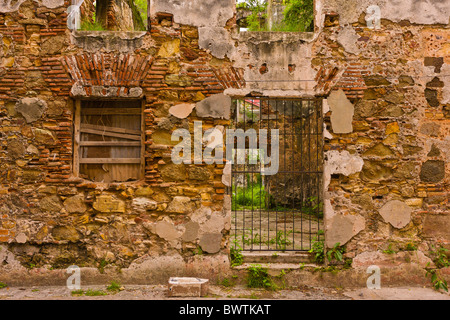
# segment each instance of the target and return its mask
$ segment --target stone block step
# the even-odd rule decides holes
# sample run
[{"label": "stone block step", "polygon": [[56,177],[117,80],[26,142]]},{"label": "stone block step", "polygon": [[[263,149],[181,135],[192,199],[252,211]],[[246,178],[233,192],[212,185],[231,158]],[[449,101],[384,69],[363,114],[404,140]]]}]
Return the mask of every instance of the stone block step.
[{"label": "stone block step", "polygon": [[252,251],[253,252],[246,251],[242,251],[243,258],[243,262],[246,263],[263,264],[261,263],[280,264],[295,264],[310,263],[314,263],[314,256],[312,253],[304,252],[270,252],[258,251],[260,252]]},{"label": "stone block step", "polygon": [[293,270],[302,269],[308,267],[314,268],[318,267],[318,265],[309,263],[244,263],[244,264],[237,266],[233,267],[233,269],[238,270],[248,270],[248,269],[257,265],[270,271]]}]

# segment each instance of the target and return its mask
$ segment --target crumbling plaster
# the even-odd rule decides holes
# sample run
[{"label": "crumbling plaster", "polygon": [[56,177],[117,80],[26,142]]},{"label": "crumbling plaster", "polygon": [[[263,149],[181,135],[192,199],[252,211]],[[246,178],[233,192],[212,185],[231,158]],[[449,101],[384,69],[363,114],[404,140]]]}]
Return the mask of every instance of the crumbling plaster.
[{"label": "crumbling plaster", "polygon": [[351,239],[365,228],[365,218],[358,214],[350,215],[345,215],[335,212],[331,201],[331,197],[336,196],[327,190],[331,180],[331,175],[336,174],[341,174],[347,176],[360,172],[362,170],[364,162],[362,158],[356,155],[352,155],[347,151],[340,152],[336,151],[328,151],[325,155],[326,160],[324,166],[324,213],[325,233],[326,245],[331,248],[337,243],[344,245]]},{"label": "crumbling plaster", "polygon": [[[314,87],[316,72],[311,67],[311,56],[312,42],[318,33],[246,32],[238,33],[236,29],[230,30],[225,28],[226,22],[235,14],[225,8],[234,8],[234,0],[216,1],[210,0],[200,4],[195,1],[191,2],[165,1],[154,1],[151,11],[154,16],[158,12],[170,13],[174,15],[174,23],[187,24],[198,27],[200,48],[208,50],[213,56],[219,59],[227,58],[231,60],[235,68],[240,68],[244,70],[244,79],[247,84],[247,88],[227,88],[226,95],[243,96],[252,91],[258,91],[265,95],[286,96],[299,96],[299,92],[304,96],[314,96]],[[208,6],[208,10],[199,10],[198,5],[202,8]],[[293,67],[297,71],[289,71],[289,66]],[[191,13],[194,7],[196,12]],[[318,8],[321,6],[319,1]],[[265,70],[261,71],[262,66]]]},{"label": "crumbling plaster", "polygon": [[235,11],[235,0],[193,0],[189,1],[177,0],[152,0],[150,11],[151,15],[155,17],[158,12],[164,12],[173,14],[176,23],[198,27],[224,27],[229,20],[233,18]]},{"label": "crumbling plaster", "polygon": [[335,90],[330,93],[327,99],[328,104],[331,112],[331,117],[330,117],[332,128],[333,133],[340,134],[345,134],[353,132],[353,125],[352,127],[354,112],[354,107],[345,94],[342,90]]},{"label": "crumbling plaster", "polygon": [[316,71],[312,69],[311,65],[312,55],[312,44],[313,34],[270,32],[265,33],[259,32],[245,32],[239,35],[239,40],[240,46],[236,49],[239,56],[234,59],[236,67],[244,69],[244,79],[248,85],[248,89],[264,91],[272,91],[276,90],[285,91],[297,91],[296,96],[300,95],[305,96],[314,94],[314,90]]},{"label": "crumbling plaster", "polygon": [[376,5],[380,7],[381,11],[381,18],[397,22],[405,20],[417,24],[449,24],[450,4],[447,0],[349,0],[345,1],[335,0],[324,1],[324,7],[330,10],[333,10],[339,14],[341,26],[357,22],[361,15],[369,6]]}]

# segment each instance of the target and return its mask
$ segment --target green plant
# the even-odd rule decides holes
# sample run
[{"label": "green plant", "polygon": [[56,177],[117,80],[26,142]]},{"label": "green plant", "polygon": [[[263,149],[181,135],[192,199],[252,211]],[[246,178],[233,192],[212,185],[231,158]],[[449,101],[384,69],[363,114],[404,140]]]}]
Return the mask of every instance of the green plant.
[{"label": "green plant", "polygon": [[339,261],[343,261],[343,255],[345,252],[345,248],[340,246],[340,243],[336,243],[333,247],[327,251],[327,257],[329,261],[332,261],[333,259]]},{"label": "green plant", "polygon": [[397,252],[392,249],[392,244],[389,244],[387,249],[382,251],[384,252],[383,253],[390,254],[394,254]]},{"label": "green plant", "polygon": [[99,290],[88,289],[84,294],[86,296],[102,296],[107,295],[107,293],[103,291]]},{"label": "green plant", "polygon": [[314,255],[314,261],[321,264],[324,263],[325,259],[325,254],[324,241],[320,241],[317,237],[315,237],[310,250],[309,249],[309,253],[313,253]]},{"label": "green plant", "polygon": [[193,254],[196,255],[201,255],[199,256],[203,255],[203,251],[200,246],[197,246],[197,248],[193,250]]},{"label": "green plant", "polygon": [[99,268],[98,266],[99,272],[103,274],[104,272],[104,268],[110,263],[107,260],[103,259],[99,262]]},{"label": "green plant", "polygon": [[102,24],[96,21],[95,22],[95,17],[94,15],[93,21],[85,20],[81,21],[81,26],[80,30],[89,31],[103,31],[107,30],[102,26]]},{"label": "green plant", "polygon": [[249,31],[262,31],[265,29],[265,25],[264,21],[267,16],[266,14],[267,2],[266,0],[246,0],[238,5],[238,8],[243,8],[251,11],[251,13],[246,19]]},{"label": "green plant", "polygon": [[242,119],[242,123],[245,119],[246,122],[250,122],[255,123],[258,121],[258,114],[252,111],[254,110],[248,110],[247,105],[246,107],[245,104],[243,109],[241,109],[241,112],[245,113],[245,118]]},{"label": "green plant", "polygon": [[7,286],[8,285],[2,282],[0,282],[0,289],[6,288]]},{"label": "green plant", "polygon": [[314,19],[314,11],[313,0],[284,0],[282,3],[286,5],[283,14],[283,20],[279,23],[272,25],[270,29],[268,27],[266,23],[267,17],[267,1],[263,0],[246,0],[237,5],[237,8],[243,8],[248,10],[252,13],[246,18],[248,29],[250,31],[267,31],[290,32],[309,32],[314,31],[314,27],[313,23]]},{"label": "green plant", "polygon": [[352,265],[353,260],[351,258],[347,258],[344,260],[344,264],[343,268],[346,269],[350,269]]},{"label": "green plant", "polygon": [[286,232],[280,231],[277,232],[276,236],[268,241],[269,244],[276,244],[277,248],[281,250],[281,251],[285,251],[287,246],[288,246],[293,243],[288,239],[287,240],[287,236],[293,233],[293,232],[294,231],[290,230]]},{"label": "green plant", "polygon": [[320,219],[324,218],[323,217],[323,202],[319,202],[317,197],[310,197],[303,203],[302,210],[303,213],[313,216],[315,216]]},{"label": "green plant", "polygon": [[283,22],[289,30],[296,31],[305,32],[314,31],[313,23],[314,19],[314,7],[313,0],[289,0],[284,11],[283,16],[284,14]]},{"label": "green plant", "polygon": [[81,290],[75,290],[70,293],[74,296],[83,296],[81,295],[90,296],[102,296],[107,295],[107,293],[103,291],[99,290],[88,289],[87,291]]},{"label": "green plant", "polygon": [[281,279],[281,289],[285,289],[286,287],[285,277],[286,273],[284,269],[282,269],[279,274],[275,277],[279,279],[280,281]]},{"label": "green plant", "polygon": [[434,268],[430,268],[430,263],[428,263],[426,269],[425,267],[426,273],[426,277],[431,276],[431,282],[434,289],[438,291],[442,289],[443,290],[447,292],[448,292],[448,284],[446,280],[441,278],[440,273],[439,275],[438,269]]},{"label": "green plant", "polygon": [[434,262],[437,268],[442,268],[449,267],[450,265],[450,263],[447,257],[446,253],[448,250],[447,248],[441,247],[437,249],[434,247],[431,248],[435,250],[430,252],[432,256]]},{"label": "green plant", "polygon": [[417,251],[417,247],[415,243],[411,242],[407,243],[405,247],[405,251]]},{"label": "green plant", "polygon": [[80,289],[79,290],[75,290],[71,292],[71,295],[74,296],[80,296],[84,294],[84,291]]},{"label": "green plant", "polygon": [[220,281],[220,285],[221,285],[225,287],[233,287],[235,285],[234,281],[233,281],[228,278],[225,278]]},{"label": "green plant", "polygon": [[[263,241],[260,235],[257,233],[255,233],[254,237],[253,235],[253,239],[251,236],[249,237],[246,232],[244,232],[243,237],[243,243],[248,245],[257,244],[263,243]],[[253,230],[249,229],[250,235],[251,235],[252,231]]]},{"label": "green plant", "polygon": [[233,245],[231,246],[230,250],[230,254],[231,266],[238,266],[243,264],[243,260],[242,249],[237,242],[237,240],[235,240]]},{"label": "green plant", "polygon": [[235,210],[248,209],[252,210],[261,209],[266,209],[266,208],[269,195],[266,191],[259,177],[257,182],[248,181],[246,188],[240,187],[236,187],[232,194],[232,209]]},{"label": "green plant", "polygon": [[111,281],[110,285],[106,288],[108,291],[116,293],[122,290],[122,287],[119,282],[113,281]]},{"label": "green plant", "polygon": [[139,12],[139,14],[146,30],[147,27],[147,16],[148,0],[134,0],[135,5],[137,8]]},{"label": "green plant", "polygon": [[263,266],[256,264],[258,265],[251,265],[248,269],[247,286],[250,288],[262,288],[272,290],[276,290],[276,286],[271,278],[268,273],[268,269],[266,268],[261,267]]},{"label": "green plant", "polygon": [[426,271],[426,277],[431,276],[431,283],[435,290],[443,290],[448,292],[448,285],[446,280],[442,278],[439,272],[439,269],[449,267],[450,263],[447,257],[446,253],[448,250],[442,247],[437,248],[431,245],[430,255],[431,254],[435,268],[431,267],[431,263],[428,263],[425,269]]}]

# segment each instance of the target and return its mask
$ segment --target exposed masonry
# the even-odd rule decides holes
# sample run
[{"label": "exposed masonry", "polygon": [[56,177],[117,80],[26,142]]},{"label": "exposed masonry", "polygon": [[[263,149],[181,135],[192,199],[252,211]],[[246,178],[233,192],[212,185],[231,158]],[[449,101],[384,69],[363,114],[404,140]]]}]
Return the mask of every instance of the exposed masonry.
[{"label": "exposed masonry", "polygon": [[[66,10],[69,0],[10,1],[0,8],[0,215],[0,279],[12,284],[19,274],[23,282],[65,280],[64,268],[73,264],[84,266],[86,278],[100,279],[97,267],[104,266],[111,274],[121,269],[120,278],[130,282],[148,281],[165,282],[169,276],[196,276],[215,280],[230,273],[229,257],[231,218],[231,198],[227,193],[232,180],[230,164],[175,165],[171,160],[171,133],[178,128],[193,130],[193,121],[203,121],[203,130],[229,126],[231,98],[246,95],[280,97],[324,97],[325,131],[324,205],[326,246],[331,247],[337,243],[347,246],[345,257],[353,259],[352,273],[345,281],[352,284],[365,275],[365,267],[374,264],[383,266],[387,281],[399,281],[397,275],[407,283],[427,283],[422,268],[431,261],[430,248],[441,245],[450,248],[449,185],[450,88],[449,1],[377,1],[384,19],[380,31],[366,28],[365,11],[374,1],[352,0],[316,1],[316,31],[310,34],[282,33],[237,33],[234,1],[199,1],[151,0],[151,32],[70,32],[66,26]],[[144,177],[142,181],[121,183],[95,183],[74,175],[73,158],[75,100],[144,100]],[[412,242],[418,249],[414,258],[403,250]],[[30,264],[40,268],[40,275],[34,277],[27,274]],[[392,256],[382,252],[389,248],[398,252]]]}]

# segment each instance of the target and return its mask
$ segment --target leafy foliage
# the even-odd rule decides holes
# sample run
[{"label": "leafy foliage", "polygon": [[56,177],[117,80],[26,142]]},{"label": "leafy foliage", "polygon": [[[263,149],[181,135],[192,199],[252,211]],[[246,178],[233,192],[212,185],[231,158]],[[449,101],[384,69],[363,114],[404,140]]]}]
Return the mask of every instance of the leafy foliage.
[{"label": "leafy foliage", "polygon": [[76,290],[71,292],[72,296],[83,296],[81,295],[90,296],[103,296],[107,295],[107,293],[101,290],[88,289],[87,291],[82,290],[80,289],[81,290]]},{"label": "leafy foliage", "polygon": [[334,259],[338,261],[342,261],[343,259],[343,253],[345,253],[345,248],[340,246],[340,243],[336,243],[331,249],[327,251],[327,257],[329,261],[332,261]]},{"label": "leafy foliage", "polygon": [[317,197],[309,197],[306,202],[303,203],[302,210],[303,213],[313,216],[315,216],[320,219],[324,218],[323,217],[323,202],[319,202]]},{"label": "leafy foliage", "polygon": [[81,30],[88,31],[104,31],[106,30],[102,25],[101,23],[94,20],[94,22],[92,22],[88,20],[83,20],[85,21],[81,21]]},{"label": "leafy foliage", "polygon": [[448,250],[443,247],[441,247],[431,252],[433,256],[433,261],[435,264],[437,268],[442,268],[449,267],[450,265],[450,263],[447,257],[446,253]]},{"label": "leafy foliage", "polygon": [[101,290],[97,290],[89,289],[83,294],[86,296],[103,296],[107,295],[107,293]]},{"label": "leafy foliage", "polygon": [[324,241],[319,241],[316,236],[312,244],[312,248],[309,251],[309,252],[314,254],[314,259],[316,262],[321,264],[324,263],[325,259],[325,250]]},{"label": "leafy foliage", "polygon": [[438,291],[442,289],[443,290],[447,292],[448,292],[448,284],[446,280],[441,278],[440,273],[439,275],[438,269],[429,267],[430,264],[428,264],[426,269],[425,267],[426,273],[426,277],[431,276],[431,282],[434,289]]},{"label": "leafy foliage", "polygon": [[268,269],[264,268],[260,265],[253,265],[248,268],[247,286],[250,288],[262,288],[266,289],[275,290],[277,289],[277,286],[276,286],[271,278],[268,273]]},{"label": "leafy foliage", "polygon": [[128,0],[130,6],[133,12],[133,22],[135,30],[136,31],[143,31],[147,29],[147,16],[148,0]]},{"label": "leafy foliage", "polygon": [[284,0],[285,8],[283,13],[284,17],[281,23],[272,26],[270,30],[268,28],[265,22],[267,19],[267,0],[246,0],[238,4],[237,8],[244,8],[251,11],[251,15],[247,17],[247,22],[249,31],[268,31],[292,32],[310,32],[314,31],[314,13],[313,0]]},{"label": "leafy foliage", "polygon": [[314,19],[313,0],[289,0],[284,11],[284,17],[283,22],[289,29],[302,32],[309,32],[314,31],[313,23]]},{"label": "leafy foliage", "polygon": [[280,231],[277,232],[276,236],[268,241],[269,244],[276,244],[278,250],[285,251],[287,246],[291,245],[293,243],[286,237],[291,234],[294,231],[290,230],[286,232]]},{"label": "leafy foliage", "polygon": [[235,244],[231,246],[230,250],[230,254],[231,266],[238,266],[243,264],[243,260],[242,249],[239,245],[235,239],[234,243]]},{"label": "leafy foliage", "polygon": [[392,248],[392,244],[389,244],[387,249],[382,251],[384,252],[382,253],[389,254],[394,254],[397,252]]},{"label": "leafy foliage", "polygon": [[257,182],[252,182],[249,176],[247,178],[248,182],[245,188],[241,187],[237,187],[233,192],[232,197],[233,210],[238,210],[243,208],[248,209],[266,209],[267,200],[270,195],[266,192],[260,175]]},{"label": "leafy foliage", "polygon": [[[143,31],[147,29],[147,16],[148,0],[122,0],[127,3],[132,12],[133,20],[134,31]],[[108,30],[96,16],[96,12],[95,7],[93,12],[90,12],[89,16],[82,17],[81,23],[80,30],[89,31],[106,31]]]},{"label": "leafy foliage", "polygon": [[251,14],[246,18],[247,22],[249,31],[264,31],[265,26],[264,22],[267,16],[266,12],[267,4],[267,0],[247,0],[238,4],[238,8],[244,8],[251,11]]},{"label": "leafy foliage", "polygon": [[[314,260],[318,263],[324,263],[326,258],[330,262],[335,261],[342,262],[344,259],[345,247],[340,245],[340,243],[336,243],[331,249],[325,250],[325,245],[323,240],[318,240],[318,237],[315,237],[313,242],[312,247],[309,252],[314,254]],[[323,230],[319,230],[319,235],[323,234]],[[345,261],[346,265],[351,261]]]},{"label": "leafy foliage", "polygon": [[432,247],[433,250],[429,252],[432,256],[434,264],[435,264],[435,268],[431,267],[429,262],[425,268],[427,277],[430,276],[431,278],[431,283],[435,290],[443,290],[448,292],[448,284],[446,280],[442,278],[439,272],[439,269],[449,267],[450,263],[447,257],[446,253],[448,250],[442,247],[438,248]]},{"label": "leafy foliage", "polygon": [[111,292],[116,293],[120,291],[122,287],[120,283],[115,281],[111,281],[110,285],[106,288],[107,290]]}]

